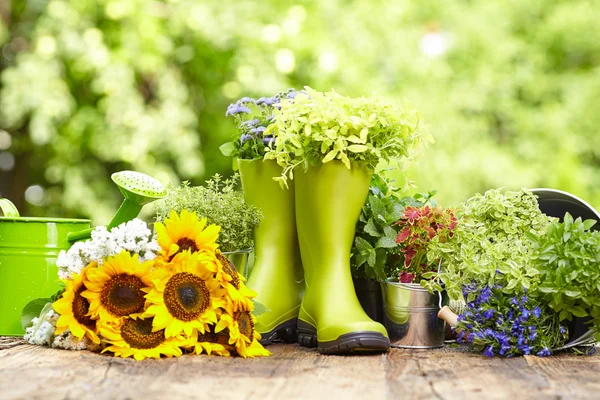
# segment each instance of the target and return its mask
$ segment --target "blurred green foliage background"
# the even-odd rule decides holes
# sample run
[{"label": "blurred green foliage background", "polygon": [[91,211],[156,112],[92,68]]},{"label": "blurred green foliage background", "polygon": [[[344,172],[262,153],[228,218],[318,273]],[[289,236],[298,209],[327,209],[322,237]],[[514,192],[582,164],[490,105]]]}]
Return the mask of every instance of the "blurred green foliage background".
[{"label": "blurred green foliage background", "polygon": [[15,201],[28,215],[92,216],[95,223],[107,223],[122,198],[108,178],[112,172],[130,168],[150,174],[167,183],[189,180],[198,185],[217,171],[229,175],[232,162],[221,155],[217,147],[234,133],[234,124],[223,116],[228,103],[244,95],[261,96],[304,85],[354,96],[376,92],[400,100],[407,97],[420,111],[437,141],[408,172],[421,190],[438,189],[438,201],[450,206],[491,187],[555,187],[575,193],[600,208],[600,2],[589,0],[423,1],[343,0],[313,1],[200,0],[0,0],[0,194]]}]

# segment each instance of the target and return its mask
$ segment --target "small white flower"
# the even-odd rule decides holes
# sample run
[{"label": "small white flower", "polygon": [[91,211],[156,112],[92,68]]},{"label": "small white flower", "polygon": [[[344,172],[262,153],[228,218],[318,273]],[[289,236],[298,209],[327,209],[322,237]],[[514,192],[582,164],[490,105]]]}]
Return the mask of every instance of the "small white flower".
[{"label": "small white flower", "polygon": [[31,344],[38,345],[50,345],[54,339],[54,335],[56,328],[56,323],[59,317],[59,316],[50,306],[46,312],[42,311],[42,314],[38,317],[33,318],[32,322],[32,326],[28,327],[24,336],[24,340]]}]

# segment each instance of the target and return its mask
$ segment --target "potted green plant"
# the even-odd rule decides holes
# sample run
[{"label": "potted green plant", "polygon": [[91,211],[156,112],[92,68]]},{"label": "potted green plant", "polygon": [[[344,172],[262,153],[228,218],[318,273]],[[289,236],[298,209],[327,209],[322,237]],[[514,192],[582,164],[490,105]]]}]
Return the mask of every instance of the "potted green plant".
[{"label": "potted green plant", "polygon": [[435,192],[410,196],[402,196],[399,189],[393,185],[392,181],[386,179],[383,174],[375,173],[372,179],[367,200],[363,206],[356,226],[354,242],[352,250],[351,265],[354,285],[357,296],[363,308],[372,319],[379,322],[383,322],[383,308],[381,288],[380,283],[397,274],[403,259],[396,241],[399,229],[396,223],[402,217],[404,210],[407,206],[423,206],[427,204],[436,205],[432,198]]},{"label": "potted green plant", "polygon": [[294,186],[290,185],[288,190],[282,189],[272,178],[282,173],[282,168],[274,160],[264,160],[265,153],[274,145],[273,135],[264,133],[267,127],[273,123],[274,113],[283,98],[292,101],[297,93],[290,89],[272,97],[255,99],[246,96],[229,106],[225,115],[234,119],[237,127],[233,140],[220,146],[223,154],[234,158],[234,168],[239,169],[245,199],[250,204],[261,209],[264,217],[254,231],[254,260],[253,267],[248,279],[248,286],[258,293],[257,301],[261,302],[270,311],[257,317],[256,329],[262,336],[261,343],[268,344],[277,339],[288,341],[297,341],[297,319],[304,290],[304,276],[302,268],[296,229]]},{"label": "potted green plant", "polygon": [[418,148],[429,138],[422,128],[418,113],[407,105],[400,107],[374,95],[368,97],[352,98],[340,95],[334,91],[323,93],[307,87],[304,92],[297,94],[293,100],[283,99],[279,102],[280,109],[274,110],[274,122],[266,128],[265,134],[274,134],[276,144],[265,153],[265,159],[276,160],[283,170],[276,180],[285,188],[293,178],[295,186],[295,202],[296,220],[306,286],[298,321],[299,341],[302,345],[316,347],[325,354],[352,351],[357,349],[384,350],[390,346],[385,327],[369,318],[362,308],[354,290],[350,265],[350,256],[357,221],[368,194],[370,182],[376,165],[382,161],[407,160],[416,157]]},{"label": "potted green plant", "polygon": [[259,223],[262,217],[261,210],[247,203],[240,191],[235,190],[239,177],[235,173],[231,178],[223,179],[218,173],[206,182],[206,186],[190,186],[189,182],[184,182],[178,187],[170,187],[166,198],[158,202],[156,206],[156,220],[160,222],[169,217],[171,211],[175,211],[179,214],[184,209],[192,212],[196,212],[199,218],[206,218],[208,223],[221,226],[218,243],[220,251],[228,257],[242,275],[246,274],[248,256],[253,246],[253,230]]},{"label": "potted green plant", "polygon": [[438,262],[427,260],[427,254],[430,243],[435,238],[440,242],[445,242],[452,237],[457,224],[453,209],[446,209],[436,206],[426,205],[422,206],[407,206],[397,224],[399,231],[395,241],[402,256],[403,260],[396,277],[388,279],[382,283],[384,310],[384,322],[393,343],[400,347],[413,348],[427,348],[442,347],[445,335],[445,323],[437,318],[442,300],[441,291],[431,293],[421,286],[420,282],[430,277],[432,272],[437,272]]}]

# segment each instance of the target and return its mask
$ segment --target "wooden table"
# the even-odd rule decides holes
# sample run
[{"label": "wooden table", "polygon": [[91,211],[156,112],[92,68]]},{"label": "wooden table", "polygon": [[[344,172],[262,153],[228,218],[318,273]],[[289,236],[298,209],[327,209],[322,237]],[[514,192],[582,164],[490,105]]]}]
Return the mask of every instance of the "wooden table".
[{"label": "wooden table", "polygon": [[423,398],[444,399],[495,398],[501,399],[576,398],[600,399],[600,356],[579,356],[564,354],[547,358],[529,357],[509,359],[490,359],[452,347],[434,350],[410,350],[392,349],[386,354],[356,356],[323,356],[312,350],[293,345],[276,344],[269,347],[273,357],[253,359],[227,358],[200,356],[184,356],[178,359],[147,360],[140,362],[83,352],[59,350],[29,345],[15,338],[0,338],[0,399],[193,399],[197,398],[216,399],[316,399],[343,400],[351,398],[370,400],[386,398],[397,399]]}]

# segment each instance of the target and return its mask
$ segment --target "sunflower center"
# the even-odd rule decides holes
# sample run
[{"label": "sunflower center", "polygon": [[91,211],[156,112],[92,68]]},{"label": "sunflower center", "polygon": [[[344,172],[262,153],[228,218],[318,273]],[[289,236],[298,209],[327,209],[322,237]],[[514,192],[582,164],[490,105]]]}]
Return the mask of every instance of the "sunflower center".
[{"label": "sunflower center", "polygon": [[193,240],[189,238],[186,237],[182,238],[177,241],[177,245],[179,246],[179,251],[182,252],[188,250],[192,252],[196,252],[199,250],[194,240]]},{"label": "sunflower center", "polygon": [[121,335],[125,342],[129,344],[130,347],[138,349],[152,349],[157,347],[165,341],[164,329],[156,332],[152,332],[152,319],[127,319],[124,323],[121,329]]},{"label": "sunflower center", "polygon": [[101,295],[101,303],[109,312],[116,316],[126,316],[142,310],[144,305],[144,293],[141,289],[145,287],[140,278],[133,275],[125,274],[119,274],[111,278],[103,287]]},{"label": "sunflower center", "polygon": [[197,276],[187,272],[182,272],[174,275],[170,278],[165,287],[163,298],[166,306],[171,315],[176,318],[183,321],[191,321],[197,319],[210,305],[210,293],[204,280]]},{"label": "sunflower center", "polygon": [[254,324],[250,313],[246,311],[241,312],[236,312],[234,315],[234,319],[239,323],[239,332],[249,338],[251,343],[253,339],[254,328]]},{"label": "sunflower center", "polygon": [[88,313],[90,304],[88,300],[80,295],[87,288],[82,284],[75,294],[72,304],[72,309],[75,320],[82,325],[95,331],[96,325],[96,321],[90,317],[86,315]]},{"label": "sunflower center", "polygon": [[231,284],[237,289],[241,288],[240,287],[240,281],[239,276],[237,270],[233,264],[221,253],[217,253],[216,255],[222,266],[224,271],[232,278]]}]

